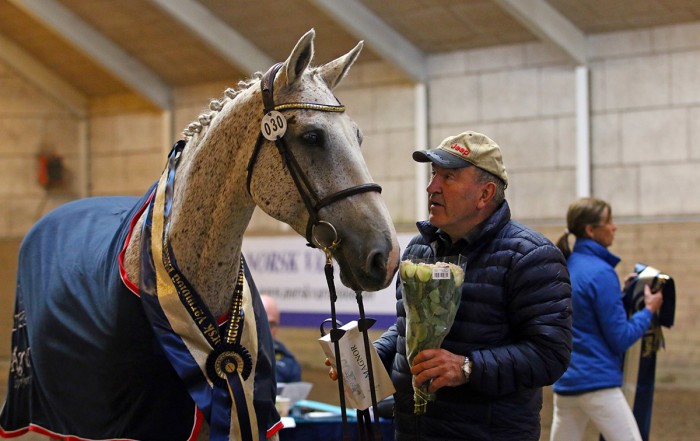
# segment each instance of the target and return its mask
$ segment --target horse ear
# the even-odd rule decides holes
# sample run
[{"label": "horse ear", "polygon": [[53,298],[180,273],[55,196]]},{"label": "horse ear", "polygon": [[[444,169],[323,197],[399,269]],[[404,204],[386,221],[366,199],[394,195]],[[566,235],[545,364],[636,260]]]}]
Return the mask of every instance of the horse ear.
[{"label": "horse ear", "polygon": [[331,90],[333,90],[337,86],[347,73],[359,55],[363,47],[363,41],[360,41],[350,52],[320,67],[319,68],[319,73]]},{"label": "horse ear", "polygon": [[314,48],[313,41],[315,37],[315,30],[311,29],[305,34],[301,38],[296,45],[288,58],[285,62],[285,67],[284,72],[286,75],[286,84],[290,85],[299,79],[312,60],[314,53]]}]

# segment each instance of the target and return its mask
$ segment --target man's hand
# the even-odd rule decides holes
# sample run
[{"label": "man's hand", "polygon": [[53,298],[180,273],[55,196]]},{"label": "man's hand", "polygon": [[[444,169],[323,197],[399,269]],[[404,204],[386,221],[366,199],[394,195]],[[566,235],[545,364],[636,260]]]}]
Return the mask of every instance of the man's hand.
[{"label": "man's hand", "polygon": [[462,368],[466,356],[454,354],[444,349],[428,349],[422,351],[414,358],[411,372],[415,377],[414,381],[415,386],[419,386],[428,381],[432,380],[428,387],[428,393],[434,393],[441,388],[447,386],[458,386],[466,383],[465,377]]},{"label": "man's hand", "polygon": [[337,381],[337,377],[338,378],[336,370],[332,367],[332,364],[330,359],[326,358],[324,364],[325,362],[325,365],[330,367],[329,373],[329,377],[334,381]]}]

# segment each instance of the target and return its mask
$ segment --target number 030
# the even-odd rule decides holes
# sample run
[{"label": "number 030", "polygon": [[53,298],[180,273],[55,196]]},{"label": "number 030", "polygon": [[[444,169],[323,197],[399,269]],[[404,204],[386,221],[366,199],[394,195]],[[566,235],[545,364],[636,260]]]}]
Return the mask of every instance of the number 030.
[{"label": "number 030", "polygon": [[283,136],[286,132],[287,124],[285,117],[278,111],[271,111],[264,116],[261,123],[261,130],[264,137],[269,140],[273,141]]}]

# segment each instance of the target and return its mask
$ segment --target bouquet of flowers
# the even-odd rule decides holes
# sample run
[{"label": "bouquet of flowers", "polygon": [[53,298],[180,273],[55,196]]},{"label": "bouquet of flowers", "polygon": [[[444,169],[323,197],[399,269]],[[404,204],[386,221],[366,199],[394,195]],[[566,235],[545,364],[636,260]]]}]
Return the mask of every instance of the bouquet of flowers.
[{"label": "bouquet of flowers", "polygon": [[[422,350],[432,348],[439,348],[452,325],[460,302],[461,294],[461,288],[464,278],[464,271],[460,265],[449,262],[445,261],[430,263],[423,261],[404,260],[400,264],[400,277],[403,289],[403,298],[407,316],[406,325],[406,349],[409,363],[412,367],[414,357]],[[428,382],[414,389],[414,414],[421,414],[425,413],[428,400],[432,401],[435,397],[427,392]]]}]

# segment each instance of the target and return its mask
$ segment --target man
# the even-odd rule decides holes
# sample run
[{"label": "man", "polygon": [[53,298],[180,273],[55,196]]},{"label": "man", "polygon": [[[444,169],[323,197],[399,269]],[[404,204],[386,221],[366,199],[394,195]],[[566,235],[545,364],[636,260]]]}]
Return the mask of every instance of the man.
[{"label": "man", "polygon": [[293,355],[276,337],[280,322],[280,312],[276,302],[271,296],[262,294],[261,297],[267,316],[273,340],[276,364],[276,381],[280,383],[297,382],[301,381],[301,367]]},{"label": "man", "polygon": [[[567,368],[571,350],[571,288],[565,261],[560,251],[542,235],[510,219],[510,210],[504,195],[508,180],[499,146],[485,135],[473,131],[445,139],[436,149],[413,152],[415,162],[432,162],[432,178],[427,188],[429,195],[429,220],[416,223],[420,234],[412,239],[404,252],[404,258],[411,256],[420,258],[458,256],[467,261],[460,305],[454,323],[440,348],[425,350],[416,355],[413,366],[409,366],[406,355],[406,316],[400,281],[397,288],[397,321],[374,344],[391,375],[395,388],[395,422],[396,440],[497,440],[538,441],[540,434],[540,411],[542,403],[542,387],[553,383]],[[417,386],[430,381],[428,391],[436,394],[436,400],[428,403],[426,415],[414,415],[413,381]]]}]

